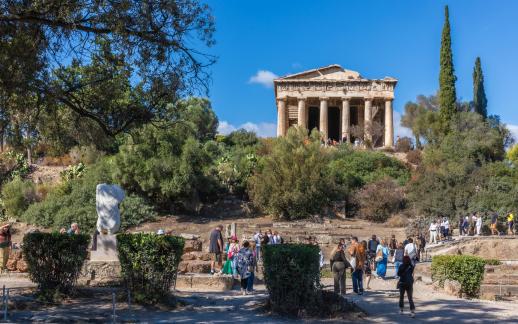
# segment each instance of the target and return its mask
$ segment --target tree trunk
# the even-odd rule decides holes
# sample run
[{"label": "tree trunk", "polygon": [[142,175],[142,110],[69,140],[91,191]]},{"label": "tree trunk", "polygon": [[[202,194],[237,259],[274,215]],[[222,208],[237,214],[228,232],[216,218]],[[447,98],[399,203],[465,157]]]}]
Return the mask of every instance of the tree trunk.
[{"label": "tree trunk", "polygon": [[31,163],[32,165],[32,150],[30,138],[30,131],[28,127],[26,132],[27,150],[27,160],[30,166]]}]

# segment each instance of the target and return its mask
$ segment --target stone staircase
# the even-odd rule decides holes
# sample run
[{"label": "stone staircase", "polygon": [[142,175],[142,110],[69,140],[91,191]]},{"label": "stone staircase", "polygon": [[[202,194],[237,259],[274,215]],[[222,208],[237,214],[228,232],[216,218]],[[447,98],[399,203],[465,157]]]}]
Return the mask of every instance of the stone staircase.
[{"label": "stone staircase", "polygon": [[518,265],[514,264],[504,264],[497,266],[486,266],[484,277],[480,290],[480,297],[483,299],[490,299],[492,300],[510,297],[518,298]]}]

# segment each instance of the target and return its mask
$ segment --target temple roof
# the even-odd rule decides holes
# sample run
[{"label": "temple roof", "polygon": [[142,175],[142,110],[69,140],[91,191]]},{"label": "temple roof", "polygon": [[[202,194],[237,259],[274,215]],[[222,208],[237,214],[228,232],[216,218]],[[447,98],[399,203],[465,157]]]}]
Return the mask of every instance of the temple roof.
[{"label": "temple roof", "polygon": [[[318,68],[280,77],[273,81],[277,81],[316,80],[314,81],[326,80],[330,81],[332,80],[336,81],[359,80],[366,80],[358,72],[342,68],[339,64],[333,64],[328,66]],[[396,79],[388,77],[385,77],[384,80],[391,81],[396,81]]]}]

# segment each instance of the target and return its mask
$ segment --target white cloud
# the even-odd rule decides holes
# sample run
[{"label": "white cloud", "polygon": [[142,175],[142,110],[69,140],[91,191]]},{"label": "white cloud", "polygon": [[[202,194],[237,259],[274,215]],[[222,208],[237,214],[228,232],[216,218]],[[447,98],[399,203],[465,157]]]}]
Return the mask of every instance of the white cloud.
[{"label": "white cloud", "polygon": [[508,124],[506,124],[507,129],[508,128],[512,135],[515,140],[518,140],[518,125]]},{"label": "white cloud", "polygon": [[249,83],[253,83],[260,84],[266,87],[271,88],[273,85],[273,80],[278,77],[276,74],[270,71],[266,70],[259,70],[258,72],[249,79]]},{"label": "white cloud", "polygon": [[401,126],[400,121],[401,123],[401,115],[398,111],[394,111],[393,119],[394,127],[394,135],[395,137],[399,136],[400,137],[409,137],[413,139],[413,135],[411,129]]},{"label": "white cloud", "polygon": [[276,136],[276,124],[272,123],[265,123],[267,122],[257,123],[247,122],[238,126],[237,127],[225,121],[220,121],[218,128],[218,133],[221,134],[226,135],[238,129],[244,129],[248,131],[252,131],[256,133],[260,137],[272,137]]}]

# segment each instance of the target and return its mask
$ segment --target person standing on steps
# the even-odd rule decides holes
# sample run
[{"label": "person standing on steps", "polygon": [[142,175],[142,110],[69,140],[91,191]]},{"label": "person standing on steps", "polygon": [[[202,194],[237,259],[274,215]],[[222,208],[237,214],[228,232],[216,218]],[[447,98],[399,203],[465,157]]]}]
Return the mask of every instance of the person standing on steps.
[{"label": "person standing on steps", "polygon": [[498,214],[495,212],[493,212],[491,218],[491,227],[490,225],[491,230],[491,234],[494,235],[498,235],[499,233],[497,229],[498,218]]},{"label": "person standing on steps", "polygon": [[350,265],[346,258],[344,250],[344,246],[342,244],[338,244],[336,248],[332,251],[331,255],[330,264],[331,270],[333,274],[334,284],[334,292],[338,294],[345,295],[346,291],[345,286],[345,272],[346,268],[350,267]]},{"label": "person standing on steps", "polygon": [[261,244],[261,243],[263,239],[263,235],[260,229],[259,229],[257,233],[253,236],[253,239],[255,243],[255,249],[256,259],[259,260],[260,260]]},{"label": "person standing on steps", "polygon": [[507,218],[508,230],[508,235],[514,235],[514,214],[510,212]]},{"label": "person standing on steps", "polygon": [[479,236],[480,236],[481,232],[482,222],[482,215],[479,214],[476,221],[476,235]]},{"label": "person standing on steps", "polygon": [[404,312],[404,296],[406,292],[409,303],[411,313],[410,314],[411,317],[415,317],[415,307],[413,299],[413,286],[414,280],[413,275],[414,271],[414,267],[411,263],[410,256],[403,256],[403,264],[399,268],[397,274],[399,278],[398,285],[399,293],[399,303],[400,313],[403,314]]},{"label": "person standing on steps", "polygon": [[429,229],[430,235],[430,244],[437,244],[437,233],[438,227],[436,219],[435,221],[434,219],[430,225]]},{"label": "person standing on steps", "polygon": [[217,261],[219,267],[221,272],[222,264],[223,242],[222,231],[224,225],[219,225],[210,232],[209,246],[209,252],[211,255],[211,274],[214,274],[216,271],[215,265]]}]

